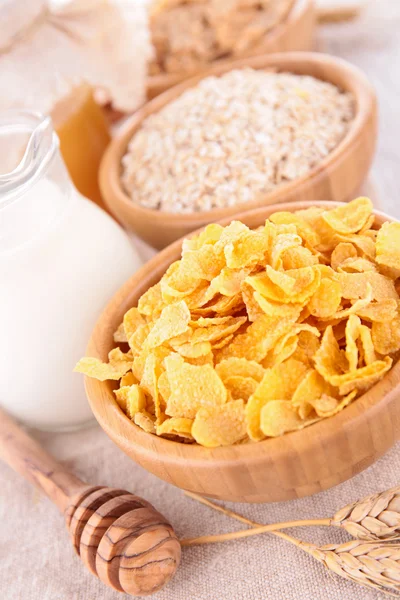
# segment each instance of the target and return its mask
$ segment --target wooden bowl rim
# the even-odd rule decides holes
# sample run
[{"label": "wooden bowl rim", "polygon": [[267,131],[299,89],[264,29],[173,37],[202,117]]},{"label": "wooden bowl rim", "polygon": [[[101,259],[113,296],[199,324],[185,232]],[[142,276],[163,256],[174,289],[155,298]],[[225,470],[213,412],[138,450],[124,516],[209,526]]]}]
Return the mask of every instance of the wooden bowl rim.
[{"label": "wooden bowl rim", "polygon": [[[314,12],[314,0],[295,0],[295,1],[286,17],[281,21],[270,31],[263,37],[263,43],[268,44],[274,44],[284,33],[287,28],[295,24],[309,10]],[[179,72],[163,73],[147,77],[147,89],[158,88],[162,87],[169,88],[181,81],[182,75],[186,79],[194,76],[199,75],[199,71],[189,73]],[[222,59],[210,63],[210,67],[217,65],[223,65],[230,61],[245,58],[245,56],[240,57],[238,56],[234,58]],[[246,57],[257,56],[257,54],[248,53]]]},{"label": "wooden bowl rim", "polygon": [[[337,436],[338,432],[355,425],[364,419],[366,411],[378,411],[388,402],[398,386],[391,388],[390,383],[400,379],[400,359],[385,376],[364,394],[338,414],[318,422],[302,430],[291,432],[276,438],[269,438],[258,442],[213,448],[206,448],[197,444],[185,444],[147,433],[132,422],[120,409],[113,395],[110,382],[100,382],[85,376],[86,393],[93,412],[98,422],[109,437],[119,445],[122,437],[126,448],[140,447],[140,455],[146,454],[154,460],[171,464],[190,461],[194,467],[212,460],[222,461],[226,466],[249,462],[256,464],[265,462],[266,455],[277,461],[289,457],[298,446],[298,442],[308,436],[312,446],[312,440],[322,440],[326,448]],[[154,275],[154,270],[165,270],[179,255],[184,237],[168,246],[139,269],[120,289],[105,309],[96,324],[87,348],[87,355],[106,359],[106,353],[102,357],[98,351],[97,337],[102,337],[101,333],[120,299],[127,296],[136,287]],[[262,221],[275,211],[294,211],[315,206],[330,208],[346,204],[330,201],[294,202],[258,208],[252,211],[245,211],[238,214],[235,220],[250,220],[254,218]],[[396,219],[380,211],[373,210],[379,224]],[[107,385],[109,400],[106,405],[98,392]],[[227,225],[232,219],[219,220],[222,225]],[[108,325],[105,330],[111,337],[113,332]],[[190,234],[190,237],[197,235],[204,227]],[[109,422],[117,423],[118,427],[110,427]]]},{"label": "wooden bowl rim", "polygon": [[336,162],[349,150],[353,153],[352,144],[361,134],[376,105],[376,96],[372,86],[362,71],[344,60],[325,54],[313,52],[283,52],[281,53],[262,55],[237,61],[233,61],[229,64],[212,68],[169,89],[147,103],[130,117],[108,146],[101,162],[99,174],[100,187],[106,204],[112,212],[116,206],[123,212],[128,212],[139,221],[153,222],[155,226],[169,224],[175,227],[186,227],[194,229],[206,222],[214,222],[239,212],[251,210],[261,205],[259,199],[229,207],[219,208],[184,215],[146,208],[132,201],[123,188],[120,180],[121,160],[132,136],[140,127],[144,119],[151,114],[156,112],[202,79],[210,75],[220,75],[233,69],[247,66],[257,69],[273,68],[275,65],[279,70],[289,71],[305,63],[306,68],[302,68],[301,72],[305,74],[309,71],[308,64],[345,77],[348,84],[346,91],[351,91],[355,97],[356,113],[347,133],[338,145],[323,160],[304,176],[282,185],[264,196],[263,204],[268,205],[277,203],[279,199],[295,192],[296,188],[301,188],[307,181],[316,177]]}]

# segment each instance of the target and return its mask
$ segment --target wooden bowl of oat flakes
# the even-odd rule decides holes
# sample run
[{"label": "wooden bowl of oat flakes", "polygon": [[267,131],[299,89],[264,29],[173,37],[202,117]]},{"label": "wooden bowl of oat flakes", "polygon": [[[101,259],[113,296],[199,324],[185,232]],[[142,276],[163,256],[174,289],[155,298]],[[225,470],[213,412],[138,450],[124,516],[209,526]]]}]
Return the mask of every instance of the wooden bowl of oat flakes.
[{"label": "wooden bowl of oat flakes", "polygon": [[159,249],[205,224],[262,206],[298,200],[320,200],[347,201],[356,195],[370,168],[376,145],[377,112],[375,91],[361,71],[344,61],[327,55],[312,53],[283,53],[242,60],[212,68],[207,74],[192,78],[165,92],[148,103],[132,116],[107,149],[100,168],[100,185],[106,204],[119,221],[154,247]]},{"label": "wooden bowl of oat flakes", "polygon": [[201,72],[214,65],[222,65],[231,60],[284,51],[310,51],[314,49],[314,38],[316,21],[314,0],[265,0],[261,2],[254,0],[235,0],[223,3],[218,0],[206,0],[200,3],[192,0],[154,0],[150,15],[150,25],[154,56],[149,68],[150,72],[147,83],[147,94],[150,99],[186,79]]}]

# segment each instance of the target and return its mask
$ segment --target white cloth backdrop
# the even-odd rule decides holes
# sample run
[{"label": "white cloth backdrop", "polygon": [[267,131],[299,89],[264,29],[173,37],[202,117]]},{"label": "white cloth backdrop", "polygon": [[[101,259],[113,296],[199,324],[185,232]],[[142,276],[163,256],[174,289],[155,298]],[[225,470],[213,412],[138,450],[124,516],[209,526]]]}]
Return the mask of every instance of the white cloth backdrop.
[{"label": "white cloth backdrop", "polygon": [[[347,597],[356,600],[381,600],[383,595],[341,580],[326,573],[317,562],[282,540],[268,536],[258,537],[231,543],[185,549],[178,574],[165,590],[155,595],[156,600],[303,600],[340,600]],[[0,464],[0,595],[3,600],[115,600],[126,597],[105,587],[86,570],[74,554],[61,517],[50,502],[4,465]],[[327,50],[350,60],[364,69],[377,89],[380,103],[380,144],[374,168],[374,177],[379,186],[380,205],[388,212],[400,218],[400,204],[397,200],[398,191],[400,123],[398,105],[400,94],[399,66],[400,62],[400,0],[374,0],[364,17],[357,23],[321,29],[320,35]],[[97,426],[87,430],[71,434],[35,434],[46,448],[88,482],[126,488],[148,499],[171,521],[180,537],[187,537],[231,530],[241,525],[191,501],[179,490],[159,480],[136,465],[120,452]],[[400,444],[375,465],[345,484],[310,498],[274,505],[235,505],[235,509],[250,518],[262,522],[328,516],[347,503],[375,491],[400,484]],[[322,544],[347,538],[341,533],[320,529],[302,532],[302,538]]]}]

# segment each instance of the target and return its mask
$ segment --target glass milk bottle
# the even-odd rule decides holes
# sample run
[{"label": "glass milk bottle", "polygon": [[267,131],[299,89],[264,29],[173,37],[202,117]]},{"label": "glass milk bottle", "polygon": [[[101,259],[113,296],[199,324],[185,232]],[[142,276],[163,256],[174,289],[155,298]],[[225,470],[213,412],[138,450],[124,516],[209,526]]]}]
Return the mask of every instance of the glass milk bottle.
[{"label": "glass milk bottle", "polygon": [[121,285],[140,265],[140,261],[129,239],[117,223],[102,210],[79,194],[73,186],[60,156],[58,141],[50,119],[34,113],[10,111],[0,114],[0,405],[15,417],[28,425],[49,430],[62,430],[80,427],[93,418],[86,398],[82,378],[72,372],[74,365],[85,352],[85,348],[96,320],[107,302]]}]

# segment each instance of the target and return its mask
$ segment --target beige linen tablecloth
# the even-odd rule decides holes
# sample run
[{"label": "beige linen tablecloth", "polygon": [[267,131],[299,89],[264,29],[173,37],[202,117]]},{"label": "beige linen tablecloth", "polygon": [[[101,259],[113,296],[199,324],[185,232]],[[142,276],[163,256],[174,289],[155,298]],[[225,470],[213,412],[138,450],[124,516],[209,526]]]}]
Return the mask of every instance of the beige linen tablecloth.
[{"label": "beige linen tablecloth", "polygon": [[[264,535],[236,542],[185,549],[178,573],[166,589],[153,597],[158,600],[375,600],[385,598],[382,594],[349,583],[329,574],[313,559],[287,543],[270,535]],[[63,522],[55,507],[6,466],[0,463],[0,600],[115,600],[126,597],[107,588],[88,572],[74,553]],[[399,52],[400,0],[372,0],[365,16],[359,22],[347,25],[323,28],[321,36],[325,49],[349,59],[365,69],[377,89],[380,102],[380,147],[374,170],[374,177],[378,184],[381,209],[400,218],[400,205],[398,198],[400,121],[398,117],[398,99],[400,95]],[[190,500],[179,490],[159,480],[128,459],[96,425],[87,430],[66,434],[35,434],[42,444],[87,482],[125,488],[145,497],[170,520],[180,538],[239,529],[240,524]],[[328,516],[347,503],[374,492],[400,484],[400,443],[383,458],[355,478],[327,492],[301,500],[271,505],[229,505],[235,510],[256,521],[267,522]],[[319,528],[293,532],[308,540],[322,544],[347,539],[341,532]]]},{"label": "beige linen tablecloth", "polygon": [[[176,576],[164,590],[152,596],[157,600],[348,600],[376,600],[384,596],[349,583],[324,571],[320,563],[283,541],[268,534],[239,541],[184,549],[182,561]],[[5,465],[0,464],[1,501],[0,512],[0,600],[116,600],[127,597],[106,587],[88,572],[74,552],[61,516],[53,505]],[[162,482],[138,466],[122,453],[99,428],[95,427],[71,434],[41,434],[36,436],[47,449],[88,482],[126,488],[147,499],[171,521],[179,537],[190,537],[242,528],[241,524],[187,498],[182,491]],[[399,483],[400,449],[399,445],[376,464],[350,481],[324,493],[306,499],[271,505],[228,504],[231,508],[256,521],[265,522],[331,516],[336,509],[373,491],[386,489]],[[323,544],[347,539],[344,533],[320,528],[292,531],[307,540]]]}]

